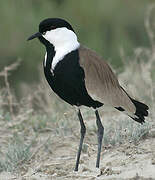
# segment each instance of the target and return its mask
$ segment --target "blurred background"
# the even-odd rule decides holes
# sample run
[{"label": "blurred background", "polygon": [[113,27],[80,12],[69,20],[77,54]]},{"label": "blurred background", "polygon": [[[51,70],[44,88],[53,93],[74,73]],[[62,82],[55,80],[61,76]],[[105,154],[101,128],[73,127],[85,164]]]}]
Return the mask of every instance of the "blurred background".
[{"label": "blurred background", "polygon": [[[133,170],[136,176],[130,179],[149,179],[154,176],[148,176],[148,168],[150,173],[154,174],[155,154],[154,139],[155,141],[155,104],[155,0],[0,0],[0,106],[0,179],[6,179],[6,173],[2,177],[2,172],[12,172],[12,176],[8,173],[8,179],[19,179],[38,179],[43,180],[55,177],[62,180],[67,179],[71,175],[71,179],[86,179],[86,174],[90,175],[89,179],[96,178],[91,175],[96,171],[94,162],[97,150],[95,115],[91,109],[82,108],[82,112],[87,129],[87,133],[82,152],[81,163],[81,170],[79,176],[70,174],[74,167],[76,151],[79,141],[79,134],[80,126],[74,108],[61,100],[53,93],[46,81],[43,72],[42,63],[45,53],[45,48],[37,39],[29,42],[26,39],[38,30],[38,25],[43,19],[51,17],[58,17],[63,18],[70,22],[78,36],[79,42],[93,49],[105,59],[110,64],[117,76],[122,87],[133,97],[138,100],[147,104],[150,110],[148,117],[143,125],[134,122],[127,116],[113,109],[104,107],[100,113],[105,130],[103,142],[103,155],[101,160],[103,172],[98,176],[105,175],[105,180],[110,175],[118,175],[120,179],[124,179],[124,173],[128,178]],[[145,177],[139,176],[141,172],[146,173]],[[117,147],[121,147],[118,151]]]},{"label": "blurred background", "polygon": [[[10,85],[19,97],[21,93],[20,85],[24,83],[29,84],[34,84],[38,82],[40,77],[38,69],[41,69],[42,61],[44,57],[45,51],[44,47],[36,40],[29,42],[26,41],[29,36],[38,31],[38,24],[44,19],[50,17],[60,17],[69,21],[75,30],[81,43],[95,50],[108,61],[111,63],[114,68],[118,70],[118,73],[123,71],[123,64],[121,60],[121,53],[123,52],[126,57],[131,57],[133,53],[133,49],[137,47],[151,47],[144,23],[148,6],[155,0],[133,0],[135,1],[127,0],[80,0],[76,1],[70,0],[16,0],[6,0],[0,2],[0,15],[1,19],[0,28],[0,71],[6,66],[20,59],[20,65],[12,74],[9,78]],[[3,79],[2,77],[0,86],[4,85]],[[126,58],[126,61],[131,60],[133,58]]]}]

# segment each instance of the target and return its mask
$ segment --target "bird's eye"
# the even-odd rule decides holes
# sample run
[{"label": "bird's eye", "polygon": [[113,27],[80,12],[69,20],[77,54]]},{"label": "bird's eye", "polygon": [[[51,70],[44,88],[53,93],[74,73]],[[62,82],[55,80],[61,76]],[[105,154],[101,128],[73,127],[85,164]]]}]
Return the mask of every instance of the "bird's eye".
[{"label": "bird's eye", "polygon": [[45,35],[46,33],[46,31],[45,31],[41,34]]},{"label": "bird's eye", "polygon": [[51,28],[50,26],[51,30],[56,29],[56,26],[51,26]]}]

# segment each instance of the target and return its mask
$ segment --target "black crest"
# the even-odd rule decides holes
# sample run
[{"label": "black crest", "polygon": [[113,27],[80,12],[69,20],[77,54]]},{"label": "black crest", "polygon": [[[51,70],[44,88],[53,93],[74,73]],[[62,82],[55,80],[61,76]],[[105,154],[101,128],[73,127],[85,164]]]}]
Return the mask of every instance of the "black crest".
[{"label": "black crest", "polygon": [[43,33],[52,29],[60,28],[62,27],[66,27],[68,29],[73,31],[74,32],[73,28],[72,27],[68,22],[63,19],[57,18],[50,18],[43,20],[39,25],[39,32],[42,33]]}]

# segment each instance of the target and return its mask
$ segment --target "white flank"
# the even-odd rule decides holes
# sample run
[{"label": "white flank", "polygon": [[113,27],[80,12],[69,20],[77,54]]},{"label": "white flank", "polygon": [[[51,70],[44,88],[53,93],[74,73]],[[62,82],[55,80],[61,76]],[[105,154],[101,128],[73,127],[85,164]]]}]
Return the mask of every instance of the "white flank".
[{"label": "white flank", "polygon": [[80,45],[78,41],[77,42],[77,37],[75,33],[72,31],[64,27],[60,28],[58,28],[53,30],[47,31],[45,35],[42,36],[47,40],[54,46],[56,54],[55,55],[52,62],[51,69],[53,71],[58,62],[62,60],[64,56],[72,51],[78,49]]}]

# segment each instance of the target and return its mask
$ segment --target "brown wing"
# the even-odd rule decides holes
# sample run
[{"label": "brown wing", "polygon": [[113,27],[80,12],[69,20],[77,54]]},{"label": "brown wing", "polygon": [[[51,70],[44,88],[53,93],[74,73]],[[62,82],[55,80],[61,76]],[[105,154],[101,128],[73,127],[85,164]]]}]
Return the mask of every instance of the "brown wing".
[{"label": "brown wing", "polygon": [[85,73],[85,77],[86,87],[88,92],[94,100],[97,100],[107,105],[110,105],[114,107],[122,107],[128,114],[132,113],[133,114],[135,113],[136,109],[134,105],[131,101],[129,97],[127,95],[122,89],[115,75],[112,71],[109,65],[100,57],[93,51],[85,47],[81,46],[80,45],[79,51],[80,59],[80,63],[81,67],[83,67]]}]

